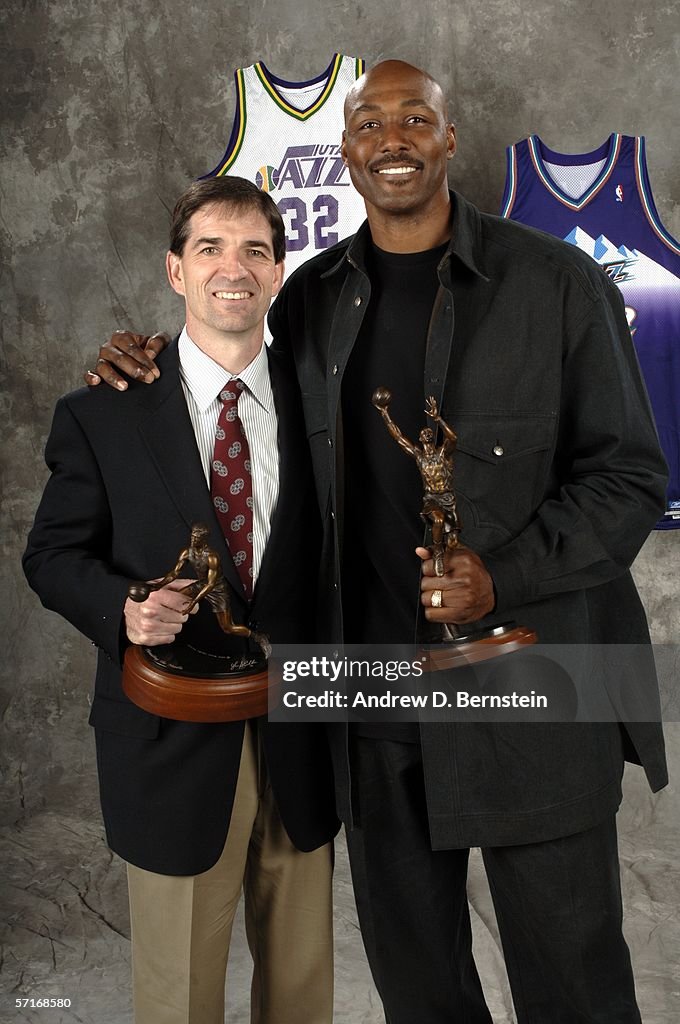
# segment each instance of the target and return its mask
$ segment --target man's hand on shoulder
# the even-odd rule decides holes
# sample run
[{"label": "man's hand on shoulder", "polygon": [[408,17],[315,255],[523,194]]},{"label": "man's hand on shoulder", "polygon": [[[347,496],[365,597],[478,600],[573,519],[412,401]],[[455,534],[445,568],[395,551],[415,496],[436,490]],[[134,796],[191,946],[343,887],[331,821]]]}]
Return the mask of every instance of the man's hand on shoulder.
[{"label": "man's hand on shoulder", "polygon": [[84,371],[84,381],[89,386],[96,386],[103,382],[121,391],[127,390],[128,382],[116,372],[116,368],[132,379],[152,383],[161,375],[155,363],[155,357],[169,344],[170,338],[166,333],[159,332],[149,337],[118,329],[100,349],[95,369]]}]

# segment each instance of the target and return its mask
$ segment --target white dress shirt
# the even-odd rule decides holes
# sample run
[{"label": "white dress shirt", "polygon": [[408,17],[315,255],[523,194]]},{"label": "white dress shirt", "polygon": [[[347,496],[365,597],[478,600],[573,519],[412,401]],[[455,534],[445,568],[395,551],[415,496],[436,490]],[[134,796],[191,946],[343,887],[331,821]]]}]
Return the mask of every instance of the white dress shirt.
[{"label": "white dress shirt", "polygon": [[230,381],[239,378],[245,386],[238,403],[238,414],[244,428],[249,447],[252,470],[253,516],[253,587],[257,578],[270,532],[271,521],[278,498],[279,481],[278,421],[272,390],[266,349],[264,343],[257,356],[238,375],[232,375],[207,355],[190,339],[185,326],[180,335],[178,345],[181,382],[207,482],[209,488],[217,420],[221,407],[218,395]]}]

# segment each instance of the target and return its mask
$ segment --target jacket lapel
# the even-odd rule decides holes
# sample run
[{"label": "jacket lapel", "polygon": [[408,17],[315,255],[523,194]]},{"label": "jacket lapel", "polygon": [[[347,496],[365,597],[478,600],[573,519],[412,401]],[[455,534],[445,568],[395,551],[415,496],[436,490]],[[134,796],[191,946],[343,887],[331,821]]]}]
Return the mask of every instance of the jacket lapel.
[{"label": "jacket lapel", "polygon": [[161,357],[162,371],[160,378],[148,388],[148,413],[140,420],[139,433],[180,515],[187,524],[187,544],[191,527],[195,522],[204,522],[210,532],[210,543],[220,558],[223,573],[234,593],[243,604],[242,587],[227,545],[217,522],[180,380],[177,344],[175,339]]}]

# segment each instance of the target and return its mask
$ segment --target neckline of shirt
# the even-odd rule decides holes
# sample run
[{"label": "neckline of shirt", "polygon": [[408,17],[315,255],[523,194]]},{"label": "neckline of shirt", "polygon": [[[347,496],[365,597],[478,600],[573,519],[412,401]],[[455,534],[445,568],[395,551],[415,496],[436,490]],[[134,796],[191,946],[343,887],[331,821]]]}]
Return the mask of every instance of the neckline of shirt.
[{"label": "neckline of shirt", "polygon": [[396,253],[387,251],[380,248],[373,242],[371,242],[371,254],[377,262],[390,266],[409,266],[427,264],[438,264],[449,248],[450,243],[447,239],[443,244],[426,250],[410,253]]},{"label": "neckline of shirt", "polygon": [[199,409],[204,412],[216,399],[219,394],[229,382],[239,379],[262,407],[269,412],[275,411],[266,348],[264,341],[258,353],[248,365],[236,374],[232,374],[216,362],[196,345],[189,335],[185,324],[179,337],[178,346],[181,379],[190,392]]}]

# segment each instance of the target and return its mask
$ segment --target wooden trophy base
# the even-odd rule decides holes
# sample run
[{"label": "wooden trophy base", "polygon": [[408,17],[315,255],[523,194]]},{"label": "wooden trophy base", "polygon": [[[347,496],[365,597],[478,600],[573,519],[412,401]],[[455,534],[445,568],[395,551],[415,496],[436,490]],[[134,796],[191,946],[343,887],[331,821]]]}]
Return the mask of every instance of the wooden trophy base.
[{"label": "wooden trophy base", "polygon": [[145,648],[135,645],[126,650],[123,672],[123,690],[130,700],[147,712],[178,721],[206,723],[236,721],[264,715],[278,698],[279,679],[272,680],[264,657],[217,659],[210,655],[193,652],[186,665],[181,664],[183,658],[169,647],[163,649],[172,652],[165,661],[158,654],[159,648]]},{"label": "wooden trophy base", "polygon": [[437,671],[461,667],[501,656],[537,642],[537,633],[512,622],[508,622],[492,628],[474,631],[466,635],[433,643],[422,649],[422,655],[426,660],[425,671]]}]

